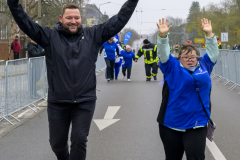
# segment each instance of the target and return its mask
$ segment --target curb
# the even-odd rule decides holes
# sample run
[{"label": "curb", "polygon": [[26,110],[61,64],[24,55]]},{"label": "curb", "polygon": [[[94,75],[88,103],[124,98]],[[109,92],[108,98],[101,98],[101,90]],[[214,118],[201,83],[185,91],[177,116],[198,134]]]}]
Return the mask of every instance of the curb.
[{"label": "curb", "polygon": [[40,110],[39,110],[36,112],[35,112],[28,117],[23,119],[21,119],[21,121],[16,123],[1,133],[0,134],[0,139],[9,133],[13,130],[17,128],[26,122],[34,117],[38,114],[45,110],[47,107],[38,107],[42,109]]}]

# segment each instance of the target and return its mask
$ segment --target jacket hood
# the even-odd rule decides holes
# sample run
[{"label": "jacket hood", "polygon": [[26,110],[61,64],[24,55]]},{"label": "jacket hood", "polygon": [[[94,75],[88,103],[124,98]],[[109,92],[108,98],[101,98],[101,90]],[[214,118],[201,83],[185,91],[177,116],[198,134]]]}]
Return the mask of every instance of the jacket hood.
[{"label": "jacket hood", "polygon": [[[73,35],[69,33],[65,30],[64,29],[61,22],[57,22],[54,26],[55,29],[59,32],[66,36],[71,36]],[[75,35],[79,35],[83,33],[83,31],[82,27],[81,27],[78,33],[74,34]]]}]

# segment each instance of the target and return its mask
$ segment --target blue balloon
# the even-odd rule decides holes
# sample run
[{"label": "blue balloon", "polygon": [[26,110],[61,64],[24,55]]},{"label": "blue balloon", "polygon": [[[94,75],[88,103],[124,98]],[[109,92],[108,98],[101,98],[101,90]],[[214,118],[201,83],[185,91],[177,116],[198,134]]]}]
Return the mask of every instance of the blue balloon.
[{"label": "blue balloon", "polygon": [[124,42],[122,42],[126,45],[132,36],[132,33],[131,32],[127,32],[124,37]]}]

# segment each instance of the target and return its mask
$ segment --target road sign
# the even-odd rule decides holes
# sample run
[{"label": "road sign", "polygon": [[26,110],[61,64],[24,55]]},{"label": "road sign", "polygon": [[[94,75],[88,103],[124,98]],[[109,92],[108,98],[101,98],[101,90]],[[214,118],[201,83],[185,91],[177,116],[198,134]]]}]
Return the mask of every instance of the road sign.
[{"label": "road sign", "polygon": [[195,38],[194,41],[194,43],[205,43],[205,39],[203,38]]},{"label": "road sign", "polygon": [[228,32],[222,32],[221,35],[221,42],[228,42]]}]

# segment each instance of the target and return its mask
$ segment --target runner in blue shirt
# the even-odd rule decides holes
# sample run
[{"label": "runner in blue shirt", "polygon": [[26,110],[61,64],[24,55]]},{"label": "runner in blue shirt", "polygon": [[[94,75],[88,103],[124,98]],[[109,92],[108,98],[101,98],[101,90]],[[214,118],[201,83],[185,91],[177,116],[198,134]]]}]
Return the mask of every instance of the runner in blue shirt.
[{"label": "runner in blue shirt", "polygon": [[[118,57],[119,55],[119,50],[118,45],[114,42],[113,41],[113,37],[108,40],[108,41],[104,43],[100,49],[99,57],[100,56],[101,56],[102,51],[105,47],[105,53],[104,57],[106,62],[107,68],[107,81],[113,80],[114,76],[114,65],[116,57]],[[117,56],[115,54],[117,51]]]},{"label": "runner in blue shirt", "polygon": [[126,74],[126,69],[127,71],[127,78],[129,82],[132,80],[130,80],[132,65],[132,60],[135,60],[135,55],[132,51],[132,48],[128,45],[126,45],[126,51],[123,50],[119,44],[120,56],[124,57],[123,58],[123,62],[122,67],[123,78],[125,78]]}]

